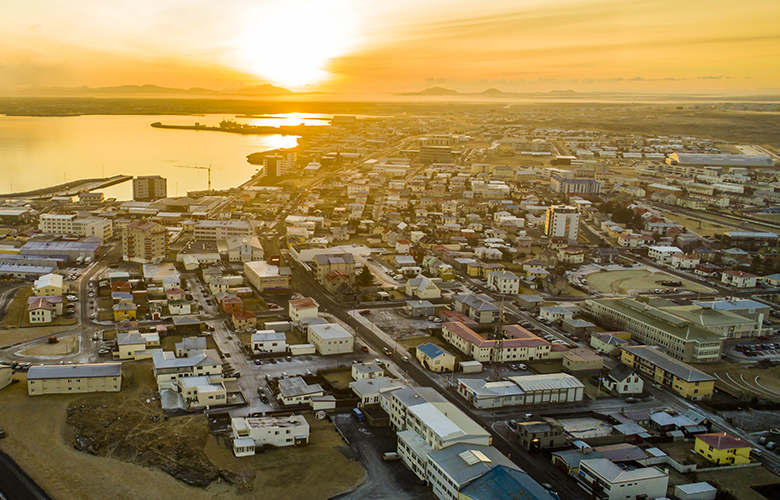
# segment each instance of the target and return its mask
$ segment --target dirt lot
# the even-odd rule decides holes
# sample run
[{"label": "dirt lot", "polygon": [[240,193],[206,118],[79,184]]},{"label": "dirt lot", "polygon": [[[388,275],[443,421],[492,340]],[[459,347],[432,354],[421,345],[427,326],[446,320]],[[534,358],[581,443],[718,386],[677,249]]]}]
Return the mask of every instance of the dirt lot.
[{"label": "dirt lot", "polygon": [[0,347],[8,346],[29,340],[58,333],[59,332],[70,329],[56,326],[48,326],[46,327],[17,328],[5,330],[0,329]]},{"label": "dirt lot", "polygon": [[717,379],[715,386],[737,397],[744,395],[748,397],[756,396],[763,399],[780,401],[780,367],[766,367],[757,363],[753,365],[745,365],[723,362],[711,365],[701,365],[700,368]]},{"label": "dirt lot", "polygon": [[351,372],[351,368],[348,370],[344,370],[332,371],[324,375],[325,380],[327,380],[334,388],[345,389],[349,389],[349,384],[353,381]]},{"label": "dirt lot", "polygon": [[[248,489],[262,493],[262,498],[323,499],[350,488],[364,477],[364,471],[358,463],[345,457],[338,449],[342,442],[330,423],[312,420],[311,444],[303,448],[271,450],[253,457],[234,459],[227,442],[207,433],[206,418],[200,415],[171,418],[165,422],[156,400],[150,362],[124,364],[123,392],[116,394],[100,394],[84,396],[27,396],[25,374],[17,375],[22,381],[0,391],[0,421],[9,436],[0,442],[0,449],[12,456],[23,469],[55,499],[82,499],[105,498],[108,490],[115,499],[184,498],[191,500],[249,498],[239,490]],[[205,488],[190,486],[162,471],[190,473],[201,466],[214,480]],[[94,453],[79,451],[75,447],[77,434],[82,436],[79,446]]]},{"label": "dirt lot", "polygon": [[427,328],[434,324],[423,318],[412,318],[405,314],[402,309],[374,309],[370,315],[366,317],[379,328],[396,339],[403,339],[413,337],[418,337],[427,335]]},{"label": "dirt lot", "polygon": [[[767,500],[767,498],[777,498],[777,496],[768,497],[760,494],[751,488],[752,486],[769,485],[780,483],[780,477],[779,477],[763,467],[753,467],[751,468],[721,470],[709,472],[697,472],[693,475],[696,481],[705,481],[721,489],[727,490],[732,492],[735,498],[742,500]],[[774,493],[779,490],[775,486]]]},{"label": "dirt lot", "polygon": [[695,291],[707,291],[707,289],[692,282],[682,280],[661,272],[652,272],[646,269],[636,269],[632,270],[604,271],[591,274],[587,276],[587,284],[604,293],[612,293],[625,294],[635,290],[646,290],[660,288],[664,288],[659,282],[669,280],[678,280],[683,282],[679,288]]},{"label": "dirt lot", "polygon": [[27,356],[62,356],[76,353],[79,351],[80,341],[80,337],[69,337],[61,339],[58,343],[47,343],[32,347],[26,350],[20,353]]}]

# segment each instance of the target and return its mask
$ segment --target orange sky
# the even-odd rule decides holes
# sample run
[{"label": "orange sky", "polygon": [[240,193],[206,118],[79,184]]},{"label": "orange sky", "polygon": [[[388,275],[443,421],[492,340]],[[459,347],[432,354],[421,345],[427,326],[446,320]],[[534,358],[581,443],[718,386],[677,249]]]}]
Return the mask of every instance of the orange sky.
[{"label": "orange sky", "polygon": [[780,3],[776,0],[509,0],[490,0],[479,2],[428,0],[289,0],[285,1],[123,0],[27,0],[3,3],[0,14],[0,91],[36,86],[103,86],[138,84],[221,89],[268,82],[296,90],[374,93],[416,90],[435,85],[466,91],[480,91],[492,86],[509,92],[559,89],[592,90],[716,92],[780,92]]}]

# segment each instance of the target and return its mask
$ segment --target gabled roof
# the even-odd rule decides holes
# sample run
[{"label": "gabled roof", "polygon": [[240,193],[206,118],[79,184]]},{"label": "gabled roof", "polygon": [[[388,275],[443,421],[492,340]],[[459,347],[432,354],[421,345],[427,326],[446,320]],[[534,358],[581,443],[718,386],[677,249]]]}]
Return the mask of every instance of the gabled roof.
[{"label": "gabled roof", "polygon": [[417,350],[423,352],[428,358],[435,359],[441,356],[448,355],[453,356],[441,347],[431,343],[428,343],[417,346]]},{"label": "gabled roof", "polygon": [[728,449],[747,448],[751,446],[749,443],[739,438],[734,437],[724,432],[719,433],[703,434],[696,435],[696,439],[703,441],[707,445],[719,450]]}]

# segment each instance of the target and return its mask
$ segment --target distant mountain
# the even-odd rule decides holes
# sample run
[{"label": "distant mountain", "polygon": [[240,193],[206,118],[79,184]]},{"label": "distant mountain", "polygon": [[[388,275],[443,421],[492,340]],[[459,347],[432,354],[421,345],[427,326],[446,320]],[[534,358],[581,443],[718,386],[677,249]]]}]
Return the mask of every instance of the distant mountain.
[{"label": "distant mountain", "polygon": [[553,90],[548,93],[553,94],[560,94],[558,95],[567,94],[565,95],[577,94],[577,92],[569,89],[570,90]]},{"label": "distant mountain", "polygon": [[457,95],[461,94],[458,91],[441,87],[431,87],[418,92],[406,93],[402,95],[427,95],[431,96],[452,95]]},{"label": "distant mountain", "polygon": [[293,91],[266,83],[265,84],[249,86],[240,88],[229,92],[230,93],[242,95],[294,95]]},{"label": "distant mountain", "polygon": [[499,90],[495,88],[490,88],[480,93],[481,95],[494,96],[499,96],[506,95],[506,93]]}]

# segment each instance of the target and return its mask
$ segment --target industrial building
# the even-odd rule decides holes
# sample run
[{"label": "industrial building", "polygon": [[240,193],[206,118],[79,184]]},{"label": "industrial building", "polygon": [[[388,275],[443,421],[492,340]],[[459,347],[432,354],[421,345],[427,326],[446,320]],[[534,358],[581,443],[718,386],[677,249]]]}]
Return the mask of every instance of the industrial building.
[{"label": "industrial building", "polygon": [[517,405],[528,405],[576,402],[584,400],[584,385],[574,376],[561,373],[538,375],[509,377],[507,381],[488,382],[482,379],[458,379],[457,392],[477,408],[494,408]]}]

